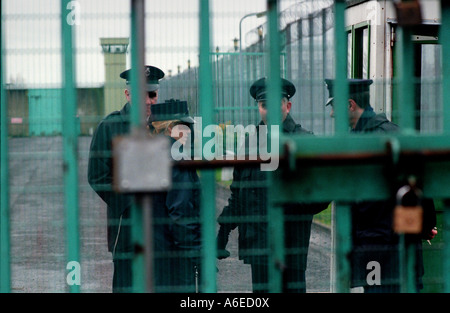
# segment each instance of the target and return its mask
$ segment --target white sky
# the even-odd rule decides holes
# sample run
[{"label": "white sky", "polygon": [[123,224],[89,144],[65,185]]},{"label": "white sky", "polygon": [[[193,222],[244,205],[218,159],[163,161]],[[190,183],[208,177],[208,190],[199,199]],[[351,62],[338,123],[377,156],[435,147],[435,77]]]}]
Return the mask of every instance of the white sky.
[{"label": "white sky", "polygon": [[[60,0],[2,0],[2,27],[6,26],[5,41],[7,66],[6,83],[23,83],[29,87],[49,87],[59,85],[61,74],[61,64],[60,51],[61,47],[59,14]],[[161,67],[167,74],[169,69],[176,73],[178,64],[182,71],[187,68],[187,60],[191,59],[191,66],[198,65],[198,12],[199,0],[146,0],[146,63]],[[103,56],[100,45],[100,37],[130,37],[130,0],[78,0],[79,13],[78,17],[79,25],[74,26],[76,37],[76,49],[77,81],[79,86],[99,86],[103,84],[104,78]],[[212,47],[218,46],[221,52],[230,51],[233,47],[233,39],[239,36],[239,21],[245,14],[266,11],[266,0],[209,0],[212,20]],[[242,32],[244,39],[246,32],[267,21],[265,17],[259,19],[254,16],[244,19],[242,26]],[[289,0],[281,0],[280,10],[300,1]],[[68,14],[73,13],[69,10],[64,11]],[[243,48],[247,44],[243,40]]]}]

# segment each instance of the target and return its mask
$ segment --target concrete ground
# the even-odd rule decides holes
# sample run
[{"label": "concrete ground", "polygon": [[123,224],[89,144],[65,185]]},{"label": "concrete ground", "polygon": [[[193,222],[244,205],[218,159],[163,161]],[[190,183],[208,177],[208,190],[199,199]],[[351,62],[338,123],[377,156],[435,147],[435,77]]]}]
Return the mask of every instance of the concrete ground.
[{"label": "concrete ground", "polygon": [[[10,213],[12,292],[65,292],[69,290],[66,281],[67,271],[66,248],[66,233],[63,185],[62,137],[33,137],[29,138],[14,138],[9,140],[10,176]],[[112,268],[111,256],[106,247],[106,206],[88,185],[86,177],[89,145],[91,137],[79,137],[79,187],[81,270],[81,292],[111,292]],[[314,224],[312,234],[308,258],[307,285],[307,292],[330,292],[330,270],[331,242],[329,230]],[[217,286],[218,292],[251,292],[251,280],[250,267],[242,263],[237,256],[237,241],[238,231],[234,230],[228,246],[231,257],[218,261]],[[218,211],[222,209],[228,198],[229,190],[218,188],[216,196]]]}]

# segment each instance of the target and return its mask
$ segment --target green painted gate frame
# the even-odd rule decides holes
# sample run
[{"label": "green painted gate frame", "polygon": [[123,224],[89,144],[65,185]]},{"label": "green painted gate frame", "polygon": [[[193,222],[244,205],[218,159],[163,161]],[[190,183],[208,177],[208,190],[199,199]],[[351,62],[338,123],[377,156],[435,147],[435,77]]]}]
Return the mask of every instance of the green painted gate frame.
[{"label": "green painted gate frame", "polygon": [[[2,22],[1,33],[1,73],[0,77],[1,83],[0,87],[1,91],[0,126],[0,171],[1,175],[0,186],[0,293],[10,292],[11,275],[10,270],[10,249],[9,216],[9,183],[8,130],[8,110],[5,86],[5,72],[4,41],[6,31]],[[4,3],[1,3],[2,8],[2,12],[4,12],[3,7]]]},{"label": "green painted gate frame", "polygon": [[[283,232],[272,231],[283,227],[283,215],[277,203],[294,199],[292,194],[302,194],[302,201],[333,200],[337,202],[336,235],[336,257],[337,265],[336,292],[349,292],[350,268],[348,256],[352,248],[349,239],[351,226],[350,208],[345,202],[352,200],[346,192],[350,183],[359,177],[368,175],[373,178],[371,186],[360,185],[360,200],[388,196],[386,176],[379,171],[389,164],[401,166],[403,161],[407,163],[419,158],[423,165],[422,178],[424,196],[450,199],[450,193],[450,170],[450,88],[450,75],[443,76],[443,133],[439,135],[418,135],[413,130],[414,112],[412,96],[409,90],[411,82],[412,60],[408,28],[399,28],[400,41],[397,54],[399,107],[402,114],[399,122],[402,132],[397,136],[357,136],[348,134],[347,114],[346,107],[348,92],[346,80],[347,41],[345,27],[346,0],[337,0],[335,4],[335,39],[336,79],[335,114],[336,118],[335,135],[327,137],[302,138],[294,136],[287,137],[281,134],[280,145],[286,153],[280,157],[285,160],[289,160],[287,169],[300,172],[299,180],[287,182],[275,173],[269,177],[271,186],[277,186],[269,191],[269,214],[270,244],[271,250],[269,280],[271,292],[281,292],[281,266],[284,261]],[[67,261],[80,261],[79,248],[77,157],[77,145],[75,76],[75,60],[73,54],[73,30],[64,17],[69,0],[61,0],[61,19],[64,85],[62,94],[63,104],[64,186],[66,214]],[[4,38],[2,33],[1,78],[1,152],[0,277],[0,292],[10,292],[11,279],[10,266],[9,214],[8,132],[7,107],[4,76],[5,71]],[[211,293],[216,292],[216,255],[210,251],[216,251],[215,232],[215,212],[209,208],[215,207],[214,171],[204,168],[201,173],[202,193],[201,219],[203,227],[202,233],[204,245],[202,256],[203,272],[202,291]],[[278,0],[267,0],[269,48],[267,56],[268,70],[268,110],[269,124],[276,124],[281,118],[277,102],[280,86],[280,36],[278,30]],[[213,107],[205,104],[212,103],[210,25],[209,0],[199,0],[200,10],[200,73],[199,77],[201,112],[204,126],[213,123]],[[439,40],[443,47],[443,73],[450,73],[450,32],[441,31]],[[450,292],[450,249],[446,245],[443,260],[443,277],[445,292]],[[139,27],[132,27],[132,62],[134,67],[140,64],[143,51],[135,48],[137,43],[136,31]],[[444,242],[450,242],[450,210],[448,202],[444,210]],[[450,25],[450,4],[442,0],[442,25]],[[134,266],[135,277],[144,277],[144,266],[138,262]],[[133,287],[136,292],[145,291],[143,281],[135,281]],[[132,113],[132,124],[137,127],[139,114],[137,106]],[[136,26],[137,13],[132,9],[131,25]],[[80,292],[79,286],[73,284],[69,291]],[[329,188],[331,181],[341,182]],[[140,224],[140,215],[132,222]],[[407,285],[405,291],[412,291]],[[139,86],[132,86],[135,91]],[[357,159],[357,165],[352,164]]]}]

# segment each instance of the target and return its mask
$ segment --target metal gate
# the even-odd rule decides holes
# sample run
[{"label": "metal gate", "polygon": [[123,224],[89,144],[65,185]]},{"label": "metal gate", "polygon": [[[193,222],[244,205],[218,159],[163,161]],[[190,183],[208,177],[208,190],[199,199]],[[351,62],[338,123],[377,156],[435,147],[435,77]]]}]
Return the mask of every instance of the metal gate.
[{"label": "metal gate", "polygon": [[[450,37],[444,26],[450,23],[450,5],[441,0],[441,21],[437,40],[441,47],[442,75],[431,82],[442,95],[442,106],[436,114],[441,125],[435,132],[423,133],[416,130],[418,112],[412,89],[415,85],[413,35],[418,22],[400,19],[419,2],[403,1],[404,7],[398,6],[398,19],[395,25],[395,73],[387,89],[393,89],[390,109],[395,110],[393,117],[402,130],[394,134],[353,134],[348,131],[347,99],[349,94],[348,77],[359,73],[349,68],[349,40],[360,34],[346,28],[346,9],[366,1],[334,1],[330,7],[305,15],[305,23],[291,24],[280,32],[280,1],[267,0],[264,46],[260,40],[252,47],[264,51],[212,52],[211,5],[209,0],[199,0],[198,5],[198,65],[167,79],[166,85],[161,85],[162,101],[177,98],[188,101],[191,114],[201,118],[200,133],[202,138],[200,159],[178,163],[178,167],[198,170],[199,176],[201,241],[202,247],[198,255],[201,273],[196,280],[201,292],[218,293],[217,254],[210,251],[217,251],[217,210],[220,190],[228,190],[230,185],[217,189],[217,174],[227,168],[260,166],[264,160],[212,159],[202,151],[206,143],[213,138],[212,132],[204,134],[209,125],[222,125],[224,131],[227,123],[249,125],[259,123],[257,107],[249,96],[248,90],[253,81],[263,76],[268,77],[267,122],[269,126],[278,125],[282,118],[278,105],[282,87],[280,77],[294,80],[301,94],[295,98],[300,104],[291,114],[314,132],[316,136],[303,136],[278,132],[274,155],[279,161],[278,170],[268,173],[262,183],[268,192],[266,216],[239,217],[250,223],[261,221],[267,224],[267,245],[250,252],[268,257],[268,284],[261,283],[271,292],[281,293],[285,285],[285,266],[292,249],[285,246],[285,226],[291,217],[285,214],[285,203],[334,203],[330,228],[332,237],[330,292],[350,292],[351,286],[352,226],[352,204],[356,201],[378,201],[393,197],[398,190],[391,187],[406,177],[414,177],[425,197],[439,201],[442,217],[438,235],[441,241],[431,246],[436,250],[431,265],[438,291],[450,292],[449,208],[450,146],[447,139],[450,132],[450,78],[445,75],[450,69]],[[42,291],[109,291],[111,267],[109,252],[98,252],[99,247],[106,244],[106,208],[99,198],[94,198],[84,173],[78,172],[86,167],[92,129],[80,134],[80,117],[92,126],[102,118],[93,114],[102,110],[80,110],[76,81],[75,32],[76,20],[73,15],[80,3],[76,1],[61,0],[59,12],[49,16],[60,24],[61,36],[61,118],[62,136],[30,137],[16,132],[16,124],[24,122],[11,107],[14,99],[26,99],[11,88],[7,75],[11,57],[6,34],[10,20],[2,14],[1,97],[1,153],[0,288],[1,292]],[[152,203],[147,196],[156,190],[149,189],[135,196],[136,202],[131,211],[133,252],[122,256],[133,264],[131,292],[153,291],[153,263],[152,244],[144,234],[152,233],[151,215]],[[147,18],[144,0],[132,0],[130,8],[131,49],[131,68],[141,68],[145,63],[146,40],[144,22]],[[415,292],[415,251],[405,244],[406,234],[400,234],[398,249],[399,284],[401,292]],[[131,130],[126,140],[137,143],[146,125],[139,106],[131,106]],[[303,34],[306,26],[316,30],[314,22],[319,15],[321,31],[332,35],[316,40],[312,31],[309,36],[298,35],[310,45],[288,45],[294,33]],[[323,80],[328,74],[334,78],[334,122],[329,118],[325,103],[327,90]],[[134,70],[131,91],[138,103],[142,103],[145,95],[140,92],[143,78]],[[109,273],[91,282],[88,274],[98,271]],[[332,10],[334,19],[333,27],[329,28],[329,15]],[[126,160],[136,155],[118,154]],[[324,64],[330,59],[333,63],[327,68]],[[320,43],[319,56],[314,48]],[[153,151],[155,160],[162,157]],[[172,167],[157,169],[170,171]],[[21,15],[15,12],[12,19]],[[379,84],[386,85],[387,78]]]}]

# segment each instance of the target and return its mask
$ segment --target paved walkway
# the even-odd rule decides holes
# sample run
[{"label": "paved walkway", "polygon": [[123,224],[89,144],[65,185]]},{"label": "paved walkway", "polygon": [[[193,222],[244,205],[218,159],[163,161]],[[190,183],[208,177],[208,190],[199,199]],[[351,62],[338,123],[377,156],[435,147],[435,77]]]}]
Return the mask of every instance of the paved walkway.
[{"label": "paved walkway", "polygon": [[[12,287],[12,292],[67,292],[66,275],[66,253],[63,187],[62,137],[33,137],[10,139],[10,208]],[[79,141],[79,197],[80,219],[81,271],[81,292],[111,292],[112,267],[111,256],[106,247],[106,206],[88,185],[86,180],[88,149],[91,137],[81,137]],[[312,232],[308,261],[307,280],[307,292],[328,292],[330,278],[330,237],[328,231],[315,225]],[[219,292],[251,292],[251,276],[249,266],[242,263],[237,257],[237,229],[232,234],[228,247],[231,253],[229,258],[218,261],[217,283]],[[220,211],[228,200],[229,191],[220,187],[217,192],[217,207]]]}]

